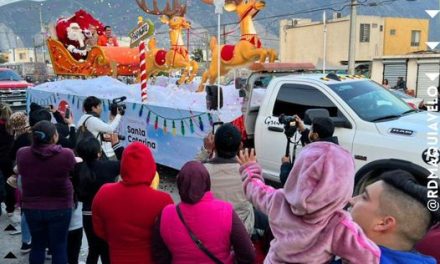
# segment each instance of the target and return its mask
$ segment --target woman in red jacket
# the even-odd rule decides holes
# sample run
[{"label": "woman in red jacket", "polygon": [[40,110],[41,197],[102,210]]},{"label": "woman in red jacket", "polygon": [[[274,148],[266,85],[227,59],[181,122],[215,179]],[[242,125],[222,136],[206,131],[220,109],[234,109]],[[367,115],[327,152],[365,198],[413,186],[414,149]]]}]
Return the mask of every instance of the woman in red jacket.
[{"label": "woman in red jacket", "polygon": [[[211,183],[208,171],[202,163],[195,161],[190,161],[183,166],[177,178],[177,185],[182,202],[176,206],[172,205],[166,206],[154,228],[153,241],[154,248],[153,253],[155,263],[224,263],[254,263],[255,253],[252,243],[242,222],[233,209],[232,204],[215,198],[210,190]],[[194,236],[203,243],[202,247],[197,245]],[[179,216],[178,210],[180,210],[181,216]],[[189,230],[193,233],[191,237]]]},{"label": "woman in red jacket", "polygon": [[156,165],[151,152],[148,147],[141,143],[136,142],[129,145],[124,151],[122,155],[120,175],[121,174],[122,181],[117,183],[109,183],[102,186],[94,198],[92,205],[92,217],[93,227],[96,235],[108,242],[110,254],[110,263],[115,264],[135,263],[137,264],[152,263],[151,241],[153,225],[163,208],[167,205],[173,203],[171,196],[167,193],[155,190],[150,186],[156,173]]}]

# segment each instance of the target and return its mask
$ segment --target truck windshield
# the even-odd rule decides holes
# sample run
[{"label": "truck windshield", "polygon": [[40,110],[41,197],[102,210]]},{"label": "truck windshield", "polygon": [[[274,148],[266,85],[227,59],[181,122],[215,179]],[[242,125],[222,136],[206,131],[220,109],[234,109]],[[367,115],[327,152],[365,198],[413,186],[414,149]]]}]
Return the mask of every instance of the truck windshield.
[{"label": "truck windshield", "polygon": [[21,81],[22,79],[18,74],[13,71],[9,70],[4,70],[0,71],[0,81]]},{"label": "truck windshield", "polygon": [[381,121],[394,118],[398,118],[406,114],[416,111],[403,101],[375,82],[367,80],[335,84],[327,85],[336,93],[349,105],[360,118],[366,121],[372,122]]}]

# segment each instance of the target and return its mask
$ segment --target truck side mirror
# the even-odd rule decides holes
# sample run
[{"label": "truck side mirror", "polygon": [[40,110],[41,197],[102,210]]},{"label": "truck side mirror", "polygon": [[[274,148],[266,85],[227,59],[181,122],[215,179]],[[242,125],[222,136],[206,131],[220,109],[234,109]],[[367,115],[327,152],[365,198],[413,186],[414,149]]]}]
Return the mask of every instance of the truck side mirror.
[{"label": "truck side mirror", "polygon": [[[206,99],[207,109],[210,110],[218,110],[219,107],[221,109],[223,106],[223,91],[221,87],[219,88],[215,85],[207,85],[205,89],[206,89]],[[218,89],[220,89],[220,106],[218,106]]]},{"label": "truck side mirror", "polygon": [[330,115],[327,109],[324,109],[321,108],[317,109],[309,109],[305,111],[304,120],[304,124],[309,125],[311,125],[314,118],[321,117],[323,118],[330,117]]},{"label": "truck side mirror", "polygon": [[243,89],[246,83],[246,79],[238,77],[235,80],[235,88],[238,89]]},{"label": "truck side mirror", "polygon": [[352,125],[346,118],[342,117],[331,117],[332,120],[336,128],[337,127],[351,129],[353,128]]}]

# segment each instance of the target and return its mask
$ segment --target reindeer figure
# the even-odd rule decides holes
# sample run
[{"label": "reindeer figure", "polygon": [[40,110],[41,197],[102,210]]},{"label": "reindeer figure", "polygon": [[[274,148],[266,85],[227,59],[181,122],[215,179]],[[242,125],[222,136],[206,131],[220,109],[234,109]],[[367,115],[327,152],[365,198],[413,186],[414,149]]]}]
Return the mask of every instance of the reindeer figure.
[{"label": "reindeer figure", "polygon": [[[216,37],[212,37],[210,44],[210,48],[212,52],[212,60],[209,69],[203,73],[202,81],[197,91],[200,92],[204,91],[204,83],[209,80],[209,84],[214,84],[220,70],[220,75],[225,75],[232,69],[249,65],[257,60],[261,63],[265,62],[267,57],[269,57],[269,62],[274,62],[277,56],[275,50],[262,48],[261,40],[256,32],[253,22],[253,17],[265,7],[265,1],[261,0],[226,0],[225,10],[229,12],[235,12],[239,18],[241,37],[239,42],[234,45],[218,45]],[[220,49],[221,53],[220,69],[218,69],[218,49]],[[201,0],[205,3],[210,4],[214,4],[214,0]]]},{"label": "reindeer figure", "polygon": [[181,5],[179,0],[173,0],[173,6],[171,9],[169,0],[167,0],[165,8],[161,11],[159,10],[157,0],[153,0],[153,10],[151,10],[145,0],[136,0],[138,5],[144,12],[148,14],[161,16],[160,21],[169,26],[170,49],[168,52],[162,49],[157,49],[155,38],[151,38],[148,44],[149,50],[146,55],[147,59],[146,65],[148,78],[162,71],[169,71],[175,69],[185,69],[181,77],[178,81],[179,85],[185,82],[189,83],[193,80],[197,73],[198,69],[198,65],[196,61],[190,59],[188,51],[183,41],[182,34],[182,29],[189,29],[191,26],[184,16],[186,12],[186,5]]}]

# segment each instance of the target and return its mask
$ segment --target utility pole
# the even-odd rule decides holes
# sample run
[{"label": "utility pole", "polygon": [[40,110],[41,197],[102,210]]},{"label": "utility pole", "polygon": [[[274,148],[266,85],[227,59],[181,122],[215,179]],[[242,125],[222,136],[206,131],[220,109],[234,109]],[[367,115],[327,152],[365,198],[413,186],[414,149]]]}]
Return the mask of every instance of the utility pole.
[{"label": "utility pole", "polygon": [[37,59],[37,47],[35,37],[34,35],[33,39],[34,53],[34,62],[35,62],[39,61]]},{"label": "utility pole", "polygon": [[357,0],[351,0],[351,7],[350,26],[349,47],[348,69],[349,74],[351,75],[355,74],[355,67],[356,47],[356,27],[357,7]]},{"label": "utility pole", "polygon": [[43,3],[41,3],[40,6],[39,13],[40,25],[40,29],[41,41],[42,41],[41,45],[41,49],[43,57],[43,61],[44,63],[46,62],[45,49],[45,30],[43,21],[42,12]]},{"label": "utility pole", "polygon": [[224,23],[223,28],[223,44],[226,45],[226,26]]},{"label": "utility pole", "polygon": [[209,58],[210,44],[209,31],[206,31],[206,37],[205,48],[206,56],[205,65],[206,71],[209,67]]},{"label": "utility pole", "polygon": [[327,48],[327,24],[326,11],[324,11],[323,14],[323,25],[324,29],[323,34],[324,32],[323,41],[323,62],[322,69],[324,75],[326,72],[326,66]]}]

